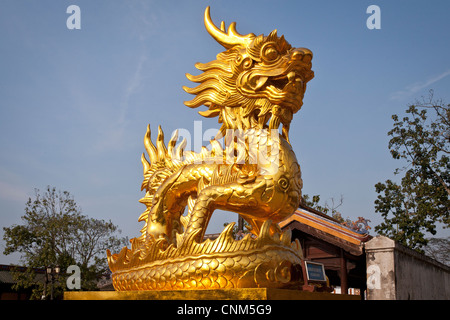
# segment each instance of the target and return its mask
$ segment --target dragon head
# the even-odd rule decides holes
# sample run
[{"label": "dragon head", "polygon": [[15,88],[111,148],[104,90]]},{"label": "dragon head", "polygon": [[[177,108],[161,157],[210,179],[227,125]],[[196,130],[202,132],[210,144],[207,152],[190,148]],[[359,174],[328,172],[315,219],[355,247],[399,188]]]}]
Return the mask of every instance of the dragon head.
[{"label": "dragon head", "polygon": [[288,141],[289,126],[294,114],[300,110],[307,82],[315,76],[311,68],[312,52],[305,48],[294,48],[285,40],[284,36],[278,37],[276,29],[267,36],[250,34],[242,35],[237,32],[235,21],[231,24],[226,32],[224,21],[219,29],[211,20],[209,7],[207,7],[204,16],[205,27],[209,34],[227,50],[217,55],[217,59],[205,64],[197,63],[196,68],[204,72],[196,76],[186,74],[187,78],[192,81],[200,84],[194,88],[182,87],[187,92],[197,96],[193,99],[184,103],[189,107],[196,108],[202,105],[208,106],[208,110],[198,112],[203,116],[210,118],[218,116],[218,121],[223,124],[219,132],[223,135],[227,129],[278,129],[282,123],[282,135]]}]

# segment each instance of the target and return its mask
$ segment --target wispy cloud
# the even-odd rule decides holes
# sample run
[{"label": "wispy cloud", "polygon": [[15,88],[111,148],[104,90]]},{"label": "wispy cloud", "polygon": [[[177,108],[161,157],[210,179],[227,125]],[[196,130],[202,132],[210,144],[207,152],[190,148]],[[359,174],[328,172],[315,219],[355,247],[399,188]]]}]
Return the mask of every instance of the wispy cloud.
[{"label": "wispy cloud", "polygon": [[161,18],[164,19],[165,12],[158,9],[158,7],[151,1],[143,0],[139,1],[130,2],[129,7],[129,17],[130,26],[133,36],[137,37],[141,41],[147,41],[158,32],[158,23]]},{"label": "wispy cloud", "polygon": [[141,54],[138,60],[136,68],[133,74],[129,80],[125,88],[124,101],[122,107],[122,112],[119,120],[121,123],[125,121],[125,117],[127,112],[129,108],[129,102],[132,95],[136,93],[140,89],[143,78],[142,73],[143,66],[147,59],[146,54]]},{"label": "wispy cloud", "polygon": [[397,91],[391,94],[390,97],[391,100],[402,100],[411,96],[415,94],[421,90],[428,87],[433,84],[450,75],[450,70],[448,70],[423,82],[417,82],[413,84],[408,86],[403,90]]},{"label": "wispy cloud", "polygon": [[20,202],[24,203],[27,199],[28,197],[26,193],[23,189],[16,185],[11,184],[11,183],[0,181],[0,199],[13,201]]},{"label": "wispy cloud", "polygon": [[134,71],[124,83],[124,88],[119,108],[115,114],[110,116],[110,122],[107,123],[103,129],[104,130],[100,136],[99,139],[95,145],[95,149],[99,152],[109,151],[112,149],[119,149],[126,144],[127,127],[129,123],[129,116],[130,102],[134,95],[138,93],[142,86],[142,83],[144,79],[143,72],[144,66],[147,59],[146,54],[141,54],[141,56],[137,59]]}]

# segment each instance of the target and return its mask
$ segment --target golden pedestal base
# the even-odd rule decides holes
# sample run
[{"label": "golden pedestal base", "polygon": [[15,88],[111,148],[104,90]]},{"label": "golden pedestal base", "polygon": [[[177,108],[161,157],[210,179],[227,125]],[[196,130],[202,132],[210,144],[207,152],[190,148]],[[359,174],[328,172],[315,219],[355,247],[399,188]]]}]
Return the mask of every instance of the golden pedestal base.
[{"label": "golden pedestal base", "polygon": [[198,290],[174,290],[152,291],[88,291],[84,292],[68,291],[64,293],[64,300],[360,300],[360,296],[333,294],[325,292],[312,292],[295,290],[264,288],[239,288],[237,289],[220,289]]}]

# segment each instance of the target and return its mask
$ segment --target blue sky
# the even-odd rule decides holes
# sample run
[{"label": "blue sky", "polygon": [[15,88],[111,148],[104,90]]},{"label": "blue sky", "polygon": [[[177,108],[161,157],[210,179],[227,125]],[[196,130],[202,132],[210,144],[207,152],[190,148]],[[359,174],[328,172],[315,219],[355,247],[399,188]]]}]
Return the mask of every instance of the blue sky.
[{"label": "blue sky", "polygon": [[[0,11],[0,227],[21,223],[26,200],[34,194],[34,188],[44,189],[49,185],[71,193],[86,215],[100,219],[110,219],[130,238],[138,236],[142,225],[137,219],[145,207],[137,201],[141,198],[143,137],[148,123],[154,128],[161,124],[167,136],[178,127],[193,131],[194,121],[202,120],[203,129],[219,128],[215,119],[203,119],[197,112],[184,106],[182,102],[192,98],[182,90],[182,85],[191,86],[184,73],[199,74],[193,64],[213,60],[222,49],[204,30],[203,11],[210,4],[212,18],[216,23],[236,21],[239,33],[269,34],[275,28],[294,46],[308,48],[314,52],[313,67],[316,76],[308,85],[302,110],[295,115],[289,135],[302,169],[305,194],[321,194],[323,202],[343,195],[342,216],[354,219],[361,215],[371,220],[371,227],[382,221],[374,210],[375,184],[393,177],[393,170],[403,164],[390,158],[387,133],[392,127],[391,114],[402,114],[409,104],[434,89],[435,97],[450,102],[449,1],[362,1],[132,1],[50,1],[2,0]],[[81,8],[81,30],[68,30],[66,8],[73,3]],[[366,8],[373,3],[381,8],[381,30],[368,30]],[[208,232],[220,232],[224,222],[236,220],[236,215],[219,212],[213,218]],[[0,264],[14,262],[15,257],[0,255]],[[0,239],[0,251],[4,250],[4,242]]]}]

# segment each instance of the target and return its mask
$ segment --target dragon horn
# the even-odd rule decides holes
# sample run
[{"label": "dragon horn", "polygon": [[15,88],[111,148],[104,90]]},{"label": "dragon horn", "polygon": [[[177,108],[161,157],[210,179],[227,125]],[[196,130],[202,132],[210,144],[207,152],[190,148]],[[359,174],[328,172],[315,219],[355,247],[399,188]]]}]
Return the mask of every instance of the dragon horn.
[{"label": "dragon horn", "polygon": [[252,33],[248,34],[244,36],[238,33],[236,29],[236,22],[231,23],[226,34],[224,31],[226,27],[222,21],[220,30],[212,21],[210,14],[210,7],[208,6],[205,11],[204,16],[204,21],[206,29],[211,36],[218,42],[227,49],[228,49],[236,45],[242,45],[247,46],[256,36]]}]

